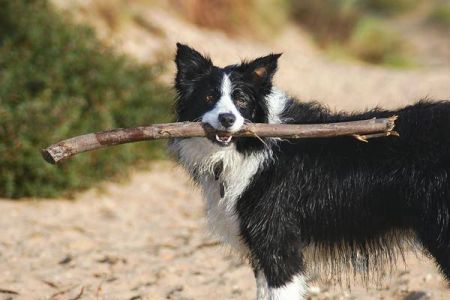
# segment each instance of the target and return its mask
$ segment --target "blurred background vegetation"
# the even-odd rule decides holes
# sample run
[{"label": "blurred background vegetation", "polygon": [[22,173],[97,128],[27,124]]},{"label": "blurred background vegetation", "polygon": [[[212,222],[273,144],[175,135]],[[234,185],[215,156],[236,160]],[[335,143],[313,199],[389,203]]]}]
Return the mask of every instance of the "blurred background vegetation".
[{"label": "blurred background vegetation", "polygon": [[168,121],[170,117],[171,96],[169,88],[157,82],[156,77],[160,71],[160,66],[143,66],[122,55],[117,54],[103,45],[96,39],[93,31],[85,26],[73,25],[55,12],[45,0],[0,0],[0,196],[17,198],[27,196],[52,197],[67,190],[85,188],[102,179],[108,179],[123,173],[143,159],[147,160],[161,157],[163,152],[160,143],[137,143],[80,156],[57,167],[43,163],[39,150],[61,139],[93,131],[98,131],[110,128],[133,126]]},{"label": "blurred background vegetation", "polygon": [[[166,60],[151,65],[139,63],[114,50],[104,40],[97,38],[94,30],[73,20],[73,16],[65,11],[55,10],[52,3],[65,1],[27,0],[0,0],[0,196],[13,198],[28,197],[51,197],[88,187],[99,181],[123,176],[132,166],[144,166],[146,161],[164,158],[163,143],[139,143],[82,155],[57,167],[48,165],[40,158],[39,149],[61,139],[84,133],[116,127],[127,127],[160,122],[170,121],[173,92],[167,82],[160,79],[172,54],[166,53]],[[315,45],[331,58],[396,68],[420,68],[422,64],[408,40],[399,30],[408,27],[412,20],[420,20],[421,26],[428,26],[446,36],[450,29],[450,0],[268,0],[131,0],[147,6],[165,7],[187,21],[202,27],[221,31],[230,36],[264,40],[269,39],[288,25],[298,26],[309,34]],[[126,0],[91,0],[93,9],[111,31],[119,30],[123,24],[132,20],[159,34],[159,30],[146,20],[134,16]]]},{"label": "blurred background vegetation", "polygon": [[295,22],[311,33],[316,44],[332,56],[339,58],[360,60],[364,62],[398,68],[415,67],[419,62],[415,60],[414,55],[407,39],[400,34],[397,27],[405,20],[418,19],[423,20],[424,25],[435,24],[441,27],[443,34],[447,34],[450,29],[450,1],[446,0],[253,0],[247,1],[231,0],[227,1],[215,0],[211,1],[205,0],[183,1],[172,0],[192,22],[199,25],[223,30],[230,34],[256,34],[262,37],[269,37],[278,31],[288,22]]}]

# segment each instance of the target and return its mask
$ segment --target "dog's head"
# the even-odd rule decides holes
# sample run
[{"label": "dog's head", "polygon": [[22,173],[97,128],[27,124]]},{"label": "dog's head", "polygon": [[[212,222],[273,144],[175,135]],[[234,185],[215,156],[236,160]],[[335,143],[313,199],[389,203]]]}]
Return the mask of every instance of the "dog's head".
[{"label": "dog's head", "polygon": [[247,62],[222,68],[214,66],[211,60],[190,47],[177,43],[176,63],[177,69],[175,84],[178,97],[176,107],[177,121],[201,121],[224,133],[217,135],[212,141],[222,146],[228,146],[232,141],[232,133],[241,129],[245,122],[267,122],[268,112],[265,97],[271,92],[273,76],[277,68],[277,61],[281,54],[272,54]]}]

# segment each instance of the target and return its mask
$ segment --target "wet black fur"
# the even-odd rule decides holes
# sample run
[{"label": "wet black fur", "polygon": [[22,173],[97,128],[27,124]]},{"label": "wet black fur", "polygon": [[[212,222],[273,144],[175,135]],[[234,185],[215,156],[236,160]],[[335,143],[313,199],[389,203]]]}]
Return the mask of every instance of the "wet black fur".
[{"label": "wet black fur", "polygon": [[[377,138],[365,144],[351,137],[293,140],[279,141],[275,146],[268,142],[273,152],[273,159],[262,166],[238,201],[236,213],[239,217],[242,238],[251,251],[251,261],[256,271],[263,271],[270,287],[279,287],[290,281],[294,275],[304,272],[307,266],[314,266],[316,261],[304,261],[302,253],[305,248],[313,248],[316,254],[326,254],[328,269],[332,275],[341,270],[341,265],[352,267],[366,275],[386,262],[394,263],[397,255],[411,235],[431,255],[446,278],[450,279],[450,101],[433,102],[425,100],[395,111],[379,109],[357,114],[334,113],[316,102],[304,103],[290,100],[283,114],[284,123],[322,123],[366,119],[377,117],[399,116],[396,127],[401,137]],[[177,57],[178,72],[176,86],[178,92],[177,115],[179,120],[195,120],[209,109],[200,99],[213,92],[221,72],[227,72],[239,88],[235,97],[245,97],[249,103],[247,110],[240,110],[247,120],[254,122],[267,122],[267,109],[263,100],[271,88],[271,80],[276,68],[277,54],[259,60],[263,63],[250,62],[222,69],[212,66],[211,61],[186,46],[180,45]],[[238,150],[245,154],[261,150],[265,147],[259,140],[250,138],[236,139]],[[255,79],[252,73],[260,65],[267,67],[265,77]]]},{"label": "wet black fur", "polygon": [[340,264],[356,268],[362,263],[364,271],[370,272],[386,262],[395,263],[396,250],[402,250],[402,236],[412,231],[428,252],[433,256],[446,277],[450,278],[450,102],[421,102],[396,111],[376,110],[360,114],[334,114],[316,103],[301,103],[291,102],[283,115],[288,123],[322,123],[365,119],[379,117],[399,116],[396,127],[400,137],[374,139],[365,144],[349,137],[283,141],[274,148],[274,160],[255,175],[252,183],[242,195],[237,207],[243,237],[252,250],[253,258],[269,277],[269,283],[278,287],[287,281],[303,267],[298,253],[306,246],[315,246],[315,250],[326,254],[332,271],[339,270]]}]

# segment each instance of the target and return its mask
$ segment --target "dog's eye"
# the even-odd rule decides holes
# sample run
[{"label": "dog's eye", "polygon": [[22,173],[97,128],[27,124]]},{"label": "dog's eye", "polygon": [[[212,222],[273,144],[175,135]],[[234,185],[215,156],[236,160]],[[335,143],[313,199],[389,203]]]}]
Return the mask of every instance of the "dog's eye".
[{"label": "dog's eye", "polygon": [[240,108],[246,108],[248,103],[244,99],[240,98],[239,97],[236,101],[236,105]]},{"label": "dog's eye", "polygon": [[211,95],[209,95],[205,97],[205,102],[207,103],[211,103],[213,100],[213,96]]}]

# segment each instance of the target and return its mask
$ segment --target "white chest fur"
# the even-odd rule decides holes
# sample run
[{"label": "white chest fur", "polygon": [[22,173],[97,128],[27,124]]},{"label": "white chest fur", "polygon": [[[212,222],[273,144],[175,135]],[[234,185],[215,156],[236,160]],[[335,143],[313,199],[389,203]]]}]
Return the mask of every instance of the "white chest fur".
[{"label": "white chest fur", "polygon": [[[245,156],[238,152],[233,145],[226,147],[221,147],[212,143],[205,138],[192,138],[188,139],[178,140],[171,147],[178,155],[181,164],[191,173],[195,168],[202,190],[204,199],[206,203],[206,213],[209,227],[214,234],[223,242],[228,244],[240,253],[245,254],[246,248],[242,242],[240,236],[239,221],[236,210],[236,205],[237,201],[250,182],[253,176],[264,162],[265,158],[265,154],[261,152]],[[214,176],[214,169],[218,163],[222,163],[222,171],[218,180]],[[223,198],[220,192],[220,186],[222,183],[224,187]]]}]

